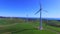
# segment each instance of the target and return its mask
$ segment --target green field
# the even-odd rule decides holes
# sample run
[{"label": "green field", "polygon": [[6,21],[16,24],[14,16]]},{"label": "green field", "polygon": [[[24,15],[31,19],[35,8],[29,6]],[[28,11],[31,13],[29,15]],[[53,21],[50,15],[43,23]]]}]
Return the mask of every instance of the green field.
[{"label": "green field", "polygon": [[1,19],[0,22],[0,34],[58,34],[60,32],[60,28],[58,27],[51,26],[47,25],[44,23],[43,24],[43,28],[44,26],[43,30],[39,30],[38,27],[39,29],[39,21],[35,21],[33,22],[29,21],[27,24],[24,20],[19,19],[21,20],[17,19],[12,19],[14,20],[6,19]]}]

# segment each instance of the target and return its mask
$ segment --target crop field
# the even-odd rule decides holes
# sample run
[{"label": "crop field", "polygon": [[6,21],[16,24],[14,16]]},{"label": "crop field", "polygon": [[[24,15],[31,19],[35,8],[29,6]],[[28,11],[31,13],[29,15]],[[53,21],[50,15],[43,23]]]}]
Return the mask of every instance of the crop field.
[{"label": "crop field", "polygon": [[33,21],[28,21],[28,24],[25,20],[21,19],[0,19],[0,34],[60,34],[60,28],[58,27],[51,26],[46,24],[47,23],[43,23],[43,30],[40,30],[38,29],[40,25],[38,24],[40,24],[39,21],[35,21],[31,22]]}]

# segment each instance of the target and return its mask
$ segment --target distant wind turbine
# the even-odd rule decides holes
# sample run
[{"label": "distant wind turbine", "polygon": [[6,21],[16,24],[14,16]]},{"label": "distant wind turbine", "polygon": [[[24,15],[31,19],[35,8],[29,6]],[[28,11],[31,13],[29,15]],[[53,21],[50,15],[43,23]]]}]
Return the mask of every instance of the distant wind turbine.
[{"label": "distant wind turbine", "polygon": [[42,11],[46,11],[47,10],[43,10],[41,2],[40,4],[39,2],[40,8],[35,14],[35,15],[40,12],[40,25],[39,29],[42,30],[43,30],[42,21]]},{"label": "distant wind turbine", "polygon": [[28,24],[28,13],[26,16],[26,21]]}]

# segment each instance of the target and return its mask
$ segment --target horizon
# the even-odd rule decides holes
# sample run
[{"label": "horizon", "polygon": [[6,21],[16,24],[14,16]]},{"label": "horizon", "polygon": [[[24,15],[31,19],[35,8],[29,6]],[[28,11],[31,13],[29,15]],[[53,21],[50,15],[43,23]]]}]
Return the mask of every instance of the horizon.
[{"label": "horizon", "polygon": [[[17,18],[37,18],[37,17],[17,17]],[[0,16],[0,17],[7,17],[7,18],[12,16]],[[56,18],[51,18],[51,19],[56,19]],[[50,19],[50,18],[47,18],[47,19]],[[60,19],[58,18],[58,19]],[[13,16],[12,17],[13,17]],[[15,17],[15,16],[14,17]],[[43,18],[42,18],[43,19]]]}]

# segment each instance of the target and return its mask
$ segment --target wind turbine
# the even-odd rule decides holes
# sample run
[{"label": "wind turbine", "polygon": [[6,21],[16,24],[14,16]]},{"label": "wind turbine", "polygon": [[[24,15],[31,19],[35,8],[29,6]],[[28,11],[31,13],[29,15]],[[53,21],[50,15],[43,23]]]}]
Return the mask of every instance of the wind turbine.
[{"label": "wind turbine", "polygon": [[39,2],[40,8],[35,14],[39,13],[40,11],[40,25],[39,29],[42,30],[43,30],[42,21],[42,11],[46,11],[47,10],[43,10],[41,2],[40,4]]},{"label": "wind turbine", "polygon": [[25,16],[27,16],[26,21],[28,24],[28,14]]}]

